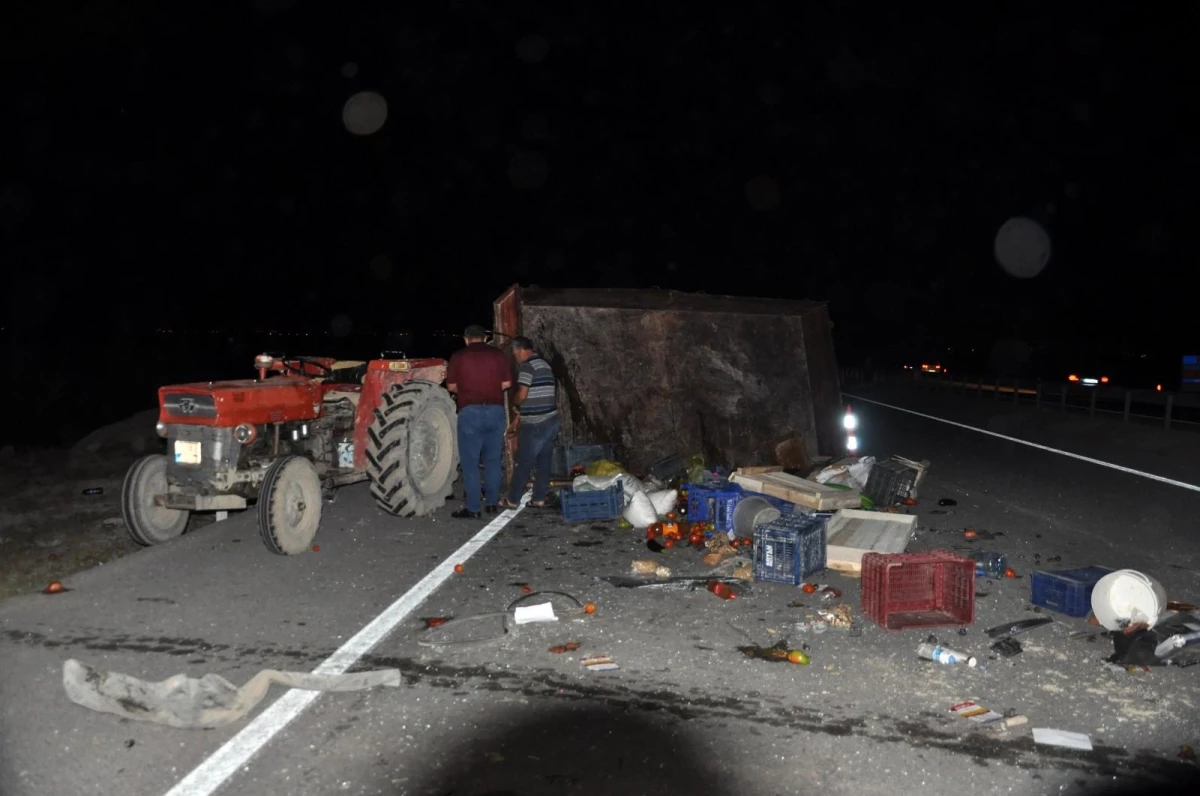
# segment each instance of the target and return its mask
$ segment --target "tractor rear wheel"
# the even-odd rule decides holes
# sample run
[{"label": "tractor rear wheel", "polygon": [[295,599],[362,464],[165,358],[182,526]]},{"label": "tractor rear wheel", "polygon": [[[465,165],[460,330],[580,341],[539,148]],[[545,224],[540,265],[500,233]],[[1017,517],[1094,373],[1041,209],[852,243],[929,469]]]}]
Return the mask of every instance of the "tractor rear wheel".
[{"label": "tractor rear wheel", "polygon": [[295,555],[307,551],[318,530],[322,512],[322,489],[320,479],[313,464],[306,458],[299,456],[285,456],[272,464],[265,473],[257,503],[258,523],[261,537],[268,550],[279,555]]},{"label": "tractor rear wheel", "polygon": [[132,539],[140,545],[149,546],[166,542],[183,534],[187,527],[190,511],[173,509],[157,505],[154,501],[156,496],[167,493],[168,489],[166,474],[168,460],[165,455],[155,454],[143,457],[134,463],[126,474],[121,491],[121,508],[123,520]]},{"label": "tractor rear wheel", "polygon": [[381,403],[368,430],[366,456],[372,494],[383,511],[400,516],[426,516],[445,505],[457,477],[458,461],[456,408],[450,393],[438,384],[421,381],[411,381],[394,387],[381,396]]}]

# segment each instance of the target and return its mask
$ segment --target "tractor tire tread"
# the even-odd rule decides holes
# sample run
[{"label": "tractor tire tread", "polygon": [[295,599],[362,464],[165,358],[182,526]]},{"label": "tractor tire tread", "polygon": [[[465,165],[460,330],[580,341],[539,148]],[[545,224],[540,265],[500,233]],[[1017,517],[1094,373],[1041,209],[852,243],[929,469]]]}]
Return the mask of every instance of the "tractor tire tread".
[{"label": "tractor tire tread", "polygon": [[371,495],[385,512],[402,517],[427,516],[443,506],[450,495],[457,471],[457,434],[450,433],[451,472],[446,482],[429,494],[419,494],[408,473],[409,421],[420,414],[428,404],[440,402],[453,432],[456,421],[452,398],[441,386],[430,382],[414,381],[383,394],[380,407],[376,409],[374,421],[368,430],[366,455]]}]

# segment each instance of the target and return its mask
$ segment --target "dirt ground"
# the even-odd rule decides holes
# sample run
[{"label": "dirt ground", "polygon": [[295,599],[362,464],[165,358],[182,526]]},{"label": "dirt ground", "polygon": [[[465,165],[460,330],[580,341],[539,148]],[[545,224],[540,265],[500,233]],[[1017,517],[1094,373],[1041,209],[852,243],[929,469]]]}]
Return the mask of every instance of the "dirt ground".
[{"label": "dirt ground", "polygon": [[[161,450],[163,443],[154,433],[155,411],[150,410],[98,430],[68,449],[0,449],[0,599],[43,589],[49,582],[112,561],[140,548],[130,538],[120,517],[120,488],[126,470],[138,457]],[[211,517],[195,517],[195,526],[212,521]],[[100,494],[87,494],[99,488]]]}]

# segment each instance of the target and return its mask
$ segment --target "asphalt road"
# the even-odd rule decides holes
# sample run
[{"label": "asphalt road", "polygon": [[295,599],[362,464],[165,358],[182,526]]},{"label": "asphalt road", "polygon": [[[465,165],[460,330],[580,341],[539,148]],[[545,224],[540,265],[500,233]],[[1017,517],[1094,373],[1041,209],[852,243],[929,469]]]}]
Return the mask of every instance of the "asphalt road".
[{"label": "asphalt road", "polygon": [[[1200,555],[1191,536],[1200,494],[864,404],[858,408],[871,453],[929,459],[933,465],[917,511],[923,528],[910,550],[971,547],[960,532],[966,525],[999,534],[984,545],[1005,552],[1023,578],[979,583],[976,624],[961,638],[952,630],[933,631],[956,647],[985,658],[986,672],[925,663],[914,652],[929,631],[802,634],[793,628],[817,603],[794,588],[763,585],[726,602],[706,592],[618,589],[597,578],[627,572],[630,560],[647,554],[642,540],[607,523],[566,526],[553,514],[526,509],[357,664],[357,668],[399,667],[401,687],[321,696],[219,785],[221,794],[894,793],[913,788],[932,793],[1147,792],[1150,782],[1172,782],[1179,792],[1196,792],[1196,763],[1179,760],[1180,745],[1200,746],[1200,667],[1112,673],[1102,665],[1110,642],[1067,639],[1083,620],[1063,620],[1020,637],[1026,651],[1009,660],[989,660],[984,627],[1030,617],[1028,574],[1040,559],[1061,556],[1061,568],[1091,564],[1142,569],[1160,579],[1173,599],[1200,599]],[[91,712],[67,701],[60,680],[66,658],[150,680],[212,672],[239,684],[263,668],[311,671],[478,531],[483,524],[438,517],[408,522],[380,515],[363,488],[351,487],[328,510],[315,553],[292,558],[272,557],[261,545],[248,514],[70,578],[67,594],[12,598],[0,610],[0,794],[165,794],[231,740],[247,722],[211,731],[176,730]],[[466,616],[501,611],[523,593],[519,585],[569,593],[598,606],[594,616],[571,614],[567,598],[555,597],[560,622],[519,627],[499,641],[431,648],[420,616]],[[947,709],[966,699],[1029,716],[1030,724],[1002,738],[987,737]],[[783,639],[810,647],[808,667],[748,660],[735,647]],[[1086,752],[1034,745],[1030,726],[1088,733],[1096,748]],[[677,575],[705,571],[695,552],[674,550],[664,556]],[[622,668],[607,672],[585,671],[578,658],[608,653]],[[824,578],[858,609],[858,582],[832,573]],[[551,653],[549,646],[579,641],[579,652]],[[483,619],[469,631],[486,635],[499,625]],[[939,496],[958,499],[954,509],[937,509]]]}]

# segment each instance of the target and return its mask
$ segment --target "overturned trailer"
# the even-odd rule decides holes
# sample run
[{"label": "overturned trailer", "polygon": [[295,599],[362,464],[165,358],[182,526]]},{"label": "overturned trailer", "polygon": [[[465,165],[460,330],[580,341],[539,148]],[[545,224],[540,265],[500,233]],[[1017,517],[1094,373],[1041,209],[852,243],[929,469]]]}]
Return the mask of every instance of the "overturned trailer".
[{"label": "overturned trailer", "polygon": [[732,466],[771,463],[800,468],[819,455],[840,455],[844,450],[840,388],[827,305],[819,302],[717,296],[660,290],[523,288],[516,284],[494,302],[494,330],[504,336],[527,335],[551,365],[558,381],[564,443],[610,442],[616,446],[619,458],[631,471],[642,472],[658,458],[675,453],[703,453],[707,461]]}]

